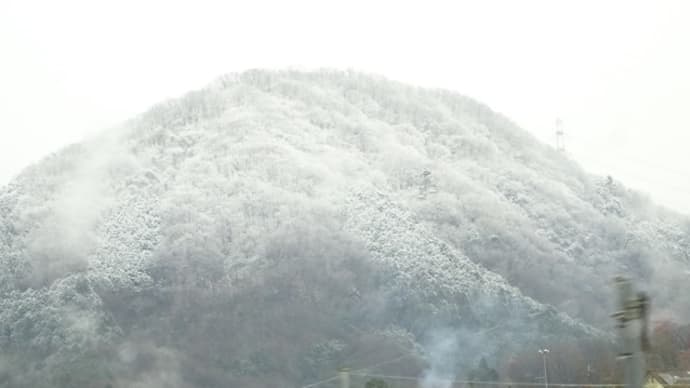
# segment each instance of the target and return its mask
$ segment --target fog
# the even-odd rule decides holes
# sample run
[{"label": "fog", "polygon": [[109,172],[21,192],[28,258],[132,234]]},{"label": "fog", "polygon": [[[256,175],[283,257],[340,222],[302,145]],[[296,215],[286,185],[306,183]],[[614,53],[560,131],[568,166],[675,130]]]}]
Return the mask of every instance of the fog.
[{"label": "fog", "polygon": [[[413,5],[356,3],[330,8],[316,2],[231,6],[204,1],[193,7],[173,2],[100,4],[74,1],[61,4],[9,1],[0,12],[0,42],[8,55],[0,67],[0,198],[0,387],[247,387],[328,386],[339,367],[351,367],[358,387],[379,374],[427,388],[449,388],[453,380],[530,383],[538,380],[543,366],[534,349],[549,346],[556,383],[620,382],[614,361],[611,277],[622,274],[632,279],[652,297],[655,346],[650,352],[662,369],[682,368],[690,334],[690,296],[682,291],[690,273],[690,220],[653,202],[687,212],[687,116],[681,101],[690,96],[687,51],[679,50],[690,28],[683,23],[688,7],[683,2],[556,5],[552,2],[501,2]],[[565,150],[556,150],[553,124],[558,116],[564,121]]]},{"label": "fog", "polygon": [[690,160],[685,149],[690,123],[683,102],[690,100],[690,55],[688,47],[690,6],[685,1],[601,2],[502,1],[409,3],[389,2],[349,2],[338,6],[314,1],[280,2],[262,1],[239,5],[210,1],[191,3],[162,1],[103,3],[75,0],[62,2],[5,0],[0,15],[0,44],[4,52],[0,68],[0,132],[0,182],[7,182],[28,164],[86,135],[126,120],[162,100],[200,87],[221,74],[253,68],[319,67],[347,68],[376,73],[414,84],[455,90],[484,102],[508,116],[549,144],[555,144],[554,124],[557,117],[564,121],[566,152],[594,172],[613,175],[673,209],[688,212]]},{"label": "fog", "polygon": [[[584,177],[587,189],[580,189],[568,176],[582,174],[564,158],[475,101],[459,95],[422,89],[355,72],[254,71],[223,76],[206,88],[158,105],[125,125],[71,147],[34,166],[0,192],[0,270],[2,299],[0,341],[12,356],[7,362],[15,373],[0,376],[9,386],[35,386],[39,380],[67,387],[93,380],[123,386],[209,386],[231,382],[245,386],[279,386],[319,380],[340,365],[367,366],[408,353],[418,356],[390,368],[394,373],[412,372],[439,381],[463,375],[476,364],[478,352],[486,352],[492,363],[498,361],[497,348],[516,350],[539,339],[559,336],[605,338],[605,332],[594,327],[609,318],[605,305],[546,281],[536,281],[534,271],[497,264],[496,257],[510,257],[515,262],[539,262],[552,243],[535,235],[525,211],[543,212],[540,202],[556,209],[561,178],[576,190],[567,210],[583,208],[553,221],[565,240],[578,239],[567,226],[581,222],[602,222],[596,206],[608,212],[608,201],[631,202],[628,194],[602,190],[595,177]],[[556,263],[541,266],[543,272],[571,270],[572,276],[561,283],[576,283],[593,274],[591,267]],[[614,227],[602,241],[587,247],[597,253],[618,236]],[[575,312],[588,321],[575,320],[532,298]],[[487,338],[477,333],[498,326],[501,330]],[[530,161],[544,158],[553,162],[529,167]],[[649,235],[676,248],[681,243]],[[523,177],[544,181],[533,188]],[[457,340],[449,345],[437,341],[448,336]],[[652,206],[643,200],[631,212]],[[603,274],[591,286],[599,292]],[[511,185],[525,185],[519,194]],[[578,211],[590,212],[580,221]]]}]

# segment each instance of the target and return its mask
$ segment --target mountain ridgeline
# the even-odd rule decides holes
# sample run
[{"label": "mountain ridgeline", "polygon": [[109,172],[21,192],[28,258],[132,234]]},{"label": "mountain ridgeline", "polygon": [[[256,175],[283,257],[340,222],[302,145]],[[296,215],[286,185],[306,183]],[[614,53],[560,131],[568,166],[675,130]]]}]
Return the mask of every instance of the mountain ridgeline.
[{"label": "mountain ridgeline", "polygon": [[26,170],[0,191],[0,387],[218,387],[222,386],[271,387],[297,386],[332,375],[339,366],[362,367],[409,354],[388,371],[420,372],[433,366],[434,339],[443,332],[459,341],[453,369],[473,368],[480,356],[493,357],[520,345],[545,343],[556,338],[608,338],[612,277],[622,273],[639,280],[651,294],[656,316],[688,319],[690,295],[679,291],[690,275],[690,220],[656,206],[614,179],[589,175],[565,155],[538,141],[506,118],[476,101],[449,91],[417,88],[358,72],[256,71],[223,76],[205,88],[160,104],[120,126],[50,156]]}]

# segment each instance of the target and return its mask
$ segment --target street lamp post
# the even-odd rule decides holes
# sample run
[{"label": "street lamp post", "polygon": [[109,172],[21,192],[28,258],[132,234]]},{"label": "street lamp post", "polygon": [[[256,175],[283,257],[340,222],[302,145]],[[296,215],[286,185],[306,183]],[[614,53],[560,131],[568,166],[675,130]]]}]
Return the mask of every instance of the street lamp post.
[{"label": "street lamp post", "polygon": [[547,364],[546,360],[547,356],[550,351],[549,350],[549,349],[544,348],[546,349],[539,349],[538,351],[542,356],[543,360],[544,372],[544,380],[545,388],[548,388],[548,379]]}]

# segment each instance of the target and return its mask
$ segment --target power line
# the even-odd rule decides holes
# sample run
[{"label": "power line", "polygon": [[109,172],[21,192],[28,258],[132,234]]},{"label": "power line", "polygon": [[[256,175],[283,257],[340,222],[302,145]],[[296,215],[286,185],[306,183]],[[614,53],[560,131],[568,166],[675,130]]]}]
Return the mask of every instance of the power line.
[{"label": "power line", "polygon": [[[409,357],[417,357],[417,355],[404,348],[400,345],[396,343],[405,354],[385,361],[380,362],[376,364],[356,369],[349,372],[350,375],[358,375],[357,372],[369,370],[393,363]],[[312,383],[301,387],[302,388],[309,388],[318,386],[325,383],[330,382],[339,378],[339,375],[336,375],[329,378]],[[348,324],[351,328],[363,334],[364,331],[351,324]]]},{"label": "power line", "polygon": [[[397,361],[410,357],[417,357],[418,355],[413,353],[408,349],[404,347],[400,344],[394,341],[395,346],[398,347],[401,353],[406,353],[395,358],[391,359],[375,364],[371,366],[361,368],[351,371],[356,372],[379,367],[385,365],[391,364]],[[352,324],[348,324],[353,330],[357,331],[361,334],[365,334],[364,330],[361,329]]]},{"label": "power line", "polygon": [[[351,371],[350,374],[355,374],[362,371],[376,368],[396,362],[409,357],[417,357],[417,355],[411,352],[407,349],[400,347],[406,354],[392,359],[375,364],[370,366],[357,369]],[[500,324],[480,331],[476,333],[477,335],[482,334],[488,333],[505,325],[506,324]],[[350,324],[349,326],[358,331],[363,332],[363,331]]]},{"label": "power line", "polygon": [[[620,154],[607,160],[599,158],[595,159],[595,164],[600,166],[599,169],[608,170],[612,170],[621,169],[625,163],[633,163],[640,166],[644,166],[649,170],[660,170],[664,173],[672,174],[687,181],[690,176],[690,171],[683,171],[638,158],[627,156],[620,157]],[[645,175],[633,172],[629,169],[620,173],[622,176],[631,179],[625,179],[629,186],[634,186],[641,187],[632,182],[643,183],[652,186],[647,188],[642,188],[643,191],[651,192],[653,191],[657,192],[650,187],[662,188],[664,192],[671,192],[680,195],[690,196],[690,186],[686,187],[674,183],[673,179],[665,180],[654,178],[650,175]],[[576,141],[586,144],[589,144],[585,139],[575,137]],[[587,158],[577,158],[584,162]],[[613,167],[618,165],[618,168]]]},{"label": "power line", "polygon": [[[630,182],[635,181],[643,182],[658,187],[663,187],[667,191],[671,191],[679,194],[683,194],[690,195],[690,186],[687,187],[671,184],[662,180],[650,178],[649,176],[641,176],[643,175],[627,172],[623,172],[619,175],[624,177],[625,181],[625,186],[631,188]],[[611,174],[610,171],[608,175],[618,175],[616,174]],[[610,167],[605,169],[610,170]]]},{"label": "power line", "polygon": [[[458,380],[440,378],[436,380],[457,384],[474,384],[481,385],[504,386],[541,386],[541,383],[515,382],[485,381]],[[366,377],[397,380],[420,381],[420,377],[373,374],[364,374],[350,373],[353,375],[361,377]],[[624,384],[588,384],[566,383],[549,383],[550,386],[567,387],[624,387]]]},{"label": "power line", "polygon": [[[636,156],[632,156],[624,153],[618,152],[613,159],[622,160],[639,164],[640,165],[644,165],[651,168],[664,170],[665,172],[679,175],[685,178],[690,177],[690,171],[685,171],[679,170],[653,162],[648,160],[642,159]],[[569,135],[569,138],[574,139],[574,141],[591,147],[591,144],[596,142],[587,139],[583,137]]]},{"label": "power line", "polygon": [[[367,377],[385,379],[399,380],[416,381],[420,380],[418,377],[404,376],[389,375],[377,374],[365,374],[351,373],[351,375],[361,377]],[[442,381],[452,382],[452,380],[446,379],[438,379]]]},{"label": "power line", "polygon": [[[650,169],[662,170],[666,173],[674,174],[686,179],[690,176],[690,171],[685,171],[662,165],[656,162],[654,162],[624,153],[618,152],[614,154],[607,147],[606,152],[614,156],[604,164],[617,163],[611,160],[635,163],[639,165],[644,166]],[[574,136],[569,133],[568,138],[573,140],[577,143],[585,145],[591,148],[591,145],[599,142],[594,140],[593,139],[578,135]],[[602,161],[602,158],[597,160]]]},{"label": "power line", "polygon": [[365,367],[351,371],[350,374],[354,374],[357,372],[359,372],[376,368],[396,362],[406,358],[414,356],[416,357],[416,355],[409,353],[411,354],[406,354],[390,360],[385,361],[375,364],[371,366]]},{"label": "power line", "polygon": [[335,376],[306,385],[305,385],[300,388],[308,388],[315,387],[328,382],[335,380],[339,378],[339,375],[335,375]]},{"label": "power line", "polygon": [[[358,373],[367,370],[376,368],[381,366],[390,364],[415,355],[410,353],[385,361],[369,366],[357,369],[349,372],[350,375],[361,376],[367,376],[366,374]],[[335,376],[306,385],[300,388],[308,388],[315,387],[322,384],[338,379],[339,375],[335,375]]]}]

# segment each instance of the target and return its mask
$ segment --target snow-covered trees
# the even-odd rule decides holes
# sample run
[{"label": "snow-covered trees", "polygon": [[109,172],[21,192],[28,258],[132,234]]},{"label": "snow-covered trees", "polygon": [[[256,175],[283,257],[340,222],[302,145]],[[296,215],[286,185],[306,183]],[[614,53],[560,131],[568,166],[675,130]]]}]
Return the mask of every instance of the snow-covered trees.
[{"label": "snow-covered trees", "polygon": [[[0,347],[17,352],[28,376],[45,363],[71,371],[85,365],[108,384],[117,371],[133,371],[136,357],[150,358],[150,364],[165,371],[183,370],[173,378],[219,385],[258,386],[278,385],[280,375],[295,385],[330,371],[344,361],[392,354],[391,338],[380,333],[389,329],[405,338],[408,350],[435,325],[480,329],[503,321],[505,338],[528,343],[533,335],[599,332],[558,312],[564,311],[598,325],[608,320],[608,278],[619,271],[635,273],[657,288],[662,310],[665,299],[686,307],[690,301],[671,292],[690,265],[690,221],[659,209],[615,180],[596,179],[482,104],[451,92],[421,89],[354,72],[268,72],[259,70],[223,77],[209,87],[159,105],[105,136],[67,149],[28,169],[0,193]],[[106,370],[93,367],[93,352],[102,355]],[[144,381],[155,377],[135,370],[130,377]]]}]

